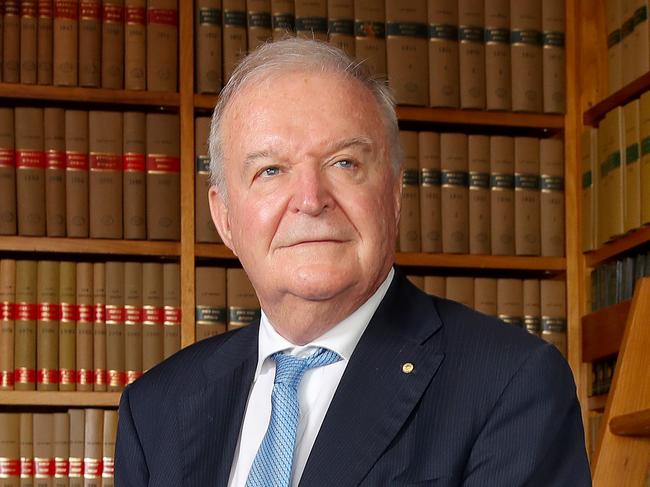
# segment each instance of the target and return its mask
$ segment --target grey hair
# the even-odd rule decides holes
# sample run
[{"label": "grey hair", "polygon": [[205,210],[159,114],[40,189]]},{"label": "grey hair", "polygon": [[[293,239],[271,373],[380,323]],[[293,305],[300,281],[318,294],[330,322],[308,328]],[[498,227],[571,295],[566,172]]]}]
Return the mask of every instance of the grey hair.
[{"label": "grey hair", "polygon": [[384,80],[372,76],[364,63],[352,59],[340,49],[326,43],[308,39],[291,37],[280,41],[266,43],[244,58],[236,68],[220,94],[213,113],[209,138],[210,172],[211,184],[216,186],[222,196],[227,196],[223,167],[224,159],[221,128],[224,116],[231,102],[242,89],[251,83],[267,80],[273,76],[293,71],[304,72],[336,73],[358,81],[369,90],[376,102],[386,131],[390,160],[395,174],[399,174],[402,161],[402,153],[399,136],[399,131],[394,100]]}]

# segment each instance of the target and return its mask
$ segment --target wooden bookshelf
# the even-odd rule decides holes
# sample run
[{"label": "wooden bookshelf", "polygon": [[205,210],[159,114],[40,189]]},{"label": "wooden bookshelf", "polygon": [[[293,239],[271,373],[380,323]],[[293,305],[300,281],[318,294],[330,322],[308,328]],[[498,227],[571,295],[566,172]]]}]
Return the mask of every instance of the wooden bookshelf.
[{"label": "wooden bookshelf", "polygon": [[167,242],[131,240],[91,239],[36,237],[14,236],[1,236],[0,241],[0,251],[15,252],[19,253],[26,252],[52,253],[56,254],[65,253],[103,255],[176,257],[180,257],[180,242]]},{"label": "wooden bookshelf", "polygon": [[631,304],[631,300],[627,300],[623,302],[586,315],[582,319],[582,358],[584,362],[588,362],[611,355],[618,352],[621,344],[625,327]]},{"label": "wooden bookshelf", "polygon": [[642,227],[623,235],[618,238],[607,243],[598,249],[585,253],[586,263],[587,267],[595,267],[624,253],[650,242],[650,227]]},{"label": "wooden bookshelf", "polygon": [[77,392],[47,391],[0,391],[0,405],[21,406],[47,406],[70,407],[118,407],[121,394],[120,392]]},{"label": "wooden bookshelf", "polygon": [[650,409],[645,409],[637,412],[612,417],[610,421],[610,429],[613,434],[623,436],[641,436],[650,437]]},{"label": "wooden bookshelf", "polygon": [[650,89],[650,71],[609,96],[603,99],[584,112],[583,124],[589,126],[597,126],[599,121],[604,117],[606,113],[619,106],[621,106],[638,97]]}]

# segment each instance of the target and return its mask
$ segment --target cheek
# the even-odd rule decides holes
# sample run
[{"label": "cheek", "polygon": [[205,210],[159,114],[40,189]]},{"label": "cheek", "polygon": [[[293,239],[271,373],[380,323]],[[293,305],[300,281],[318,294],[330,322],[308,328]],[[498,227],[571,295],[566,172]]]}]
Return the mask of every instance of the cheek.
[{"label": "cheek", "polygon": [[258,199],[247,197],[238,200],[240,203],[235,211],[231,212],[232,217],[230,222],[236,246],[241,249],[260,247],[267,247],[274,236],[283,213],[283,206],[281,202],[270,199]]}]

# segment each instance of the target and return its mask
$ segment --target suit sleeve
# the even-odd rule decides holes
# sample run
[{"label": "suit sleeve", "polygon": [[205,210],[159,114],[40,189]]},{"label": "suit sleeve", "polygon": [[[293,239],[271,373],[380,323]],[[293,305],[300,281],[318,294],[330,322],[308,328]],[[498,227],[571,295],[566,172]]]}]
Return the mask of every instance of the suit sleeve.
[{"label": "suit sleeve", "polygon": [[129,398],[130,387],[127,387],[123,392],[120,398],[118,428],[116,441],[115,462],[115,483],[116,487],[145,487],[149,485],[149,473],[144,453],[133,418]]},{"label": "suit sleeve", "polygon": [[584,445],[584,435],[580,409],[570,368],[554,346],[545,344],[533,351],[509,381],[483,427],[471,451],[464,474],[464,487],[475,487],[488,485],[527,486],[582,487],[591,486],[590,473]]}]

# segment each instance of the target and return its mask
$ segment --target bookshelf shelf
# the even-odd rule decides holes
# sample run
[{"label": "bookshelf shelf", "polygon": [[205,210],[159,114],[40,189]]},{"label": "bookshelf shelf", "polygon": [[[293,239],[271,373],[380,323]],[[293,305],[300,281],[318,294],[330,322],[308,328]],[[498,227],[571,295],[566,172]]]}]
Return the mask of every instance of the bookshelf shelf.
[{"label": "bookshelf shelf", "polygon": [[607,112],[632,100],[638,97],[650,88],[650,71],[643,75],[622,88],[616,92],[600,101],[584,112],[583,119],[584,124],[590,126],[596,126],[599,121],[604,117]]},{"label": "bookshelf shelf", "polygon": [[71,407],[118,407],[121,394],[120,392],[86,392],[40,391],[0,391],[0,405],[5,406],[48,406]]},{"label": "bookshelf shelf", "polygon": [[592,396],[588,398],[588,409],[591,411],[604,411],[606,405],[608,394],[599,394],[601,395]]},{"label": "bookshelf shelf", "polygon": [[582,317],[582,361],[588,362],[617,353],[620,347],[631,304],[631,299],[623,302],[586,315]]},{"label": "bookshelf shelf", "polygon": [[143,241],[135,240],[86,239],[41,237],[8,236],[1,236],[0,241],[0,251],[19,252],[73,253],[86,254],[105,254],[151,256],[176,257],[180,256],[180,243],[176,242]]},{"label": "bookshelf shelf", "polygon": [[636,412],[612,417],[609,424],[611,432],[616,435],[627,436],[641,436],[650,437],[650,409],[645,409]]},{"label": "bookshelf shelf", "polygon": [[86,106],[91,104],[145,106],[173,108],[178,108],[180,103],[179,93],[173,92],[159,92],[103,89],[97,88],[67,87],[31,85],[8,83],[0,83],[0,99],[23,100],[37,100],[76,103],[82,103]]},{"label": "bookshelf shelf", "polygon": [[595,267],[604,262],[646,243],[650,242],[650,227],[642,227],[605,244],[598,249],[585,253],[587,267]]}]

